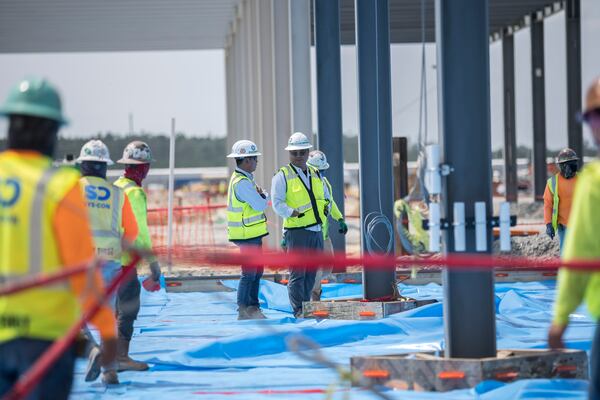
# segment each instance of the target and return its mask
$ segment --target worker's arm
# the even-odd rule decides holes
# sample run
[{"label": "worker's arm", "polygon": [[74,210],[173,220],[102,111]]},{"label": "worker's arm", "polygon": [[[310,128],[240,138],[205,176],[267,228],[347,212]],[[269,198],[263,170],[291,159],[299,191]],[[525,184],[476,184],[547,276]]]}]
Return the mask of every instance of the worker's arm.
[{"label": "worker's arm", "polygon": [[[135,190],[130,190],[128,193],[128,199],[136,219],[138,230],[137,238],[134,243],[136,247],[145,250],[152,250],[152,243],[147,221],[147,209],[146,196],[142,188],[138,188]],[[152,255],[147,258],[149,263],[156,262],[156,257]]]},{"label": "worker's arm", "polygon": [[[81,190],[78,183],[70,190],[57,207],[53,222],[53,226],[56,237],[62,264],[66,268],[88,263],[94,259],[93,239]],[[95,271],[92,277],[95,282],[88,282],[89,274],[78,274],[70,278],[70,282],[72,289],[81,300],[83,310],[88,311],[97,299],[87,288],[91,285],[101,293],[104,289],[100,271]],[[95,317],[90,321],[100,332],[101,336],[104,340],[114,338],[116,334],[116,328],[115,319],[111,310],[108,306],[102,305]]]},{"label": "worker's arm", "polygon": [[122,226],[124,233],[122,238],[128,241],[128,242],[132,243],[136,240],[138,233],[138,226],[135,215],[132,208],[127,196],[124,196],[124,202],[122,208]]},{"label": "worker's arm", "polygon": [[250,181],[246,179],[242,179],[235,185],[234,189],[235,195],[239,201],[248,203],[253,210],[259,211],[263,211],[267,208],[268,204],[268,197],[263,198],[258,192],[254,184]]},{"label": "worker's arm", "polygon": [[[565,241],[562,257],[564,261],[577,260],[592,260],[600,258],[600,246],[598,246],[596,229],[600,224],[600,214],[597,207],[600,203],[600,189],[592,181],[580,179],[575,189],[569,227]],[[590,276],[590,272],[571,270],[564,268],[559,271],[557,297],[555,307],[554,324],[566,326],[570,314],[579,306],[583,300]]]},{"label": "worker's arm", "polygon": [[344,218],[332,196],[331,201],[331,216],[334,220],[339,221],[339,220]]},{"label": "worker's arm", "polygon": [[543,197],[544,201],[544,224],[546,225],[550,223],[552,223],[553,201],[553,196],[551,192],[550,193],[549,185],[546,185]]},{"label": "worker's arm", "polygon": [[284,218],[288,218],[292,216],[294,209],[288,206],[286,202],[286,185],[285,178],[283,172],[279,171],[274,176],[272,179],[271,193],[272,199],[272,208],[280,217]]}]

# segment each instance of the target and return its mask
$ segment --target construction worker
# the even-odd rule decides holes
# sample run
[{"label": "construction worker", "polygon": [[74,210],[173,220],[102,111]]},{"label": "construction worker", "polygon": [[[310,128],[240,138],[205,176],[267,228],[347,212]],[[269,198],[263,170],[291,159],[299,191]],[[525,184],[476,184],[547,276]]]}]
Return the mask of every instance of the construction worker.
[{"label": "construction worker", "polygon": [[[330,194],[330,201],[324,201],[324,205],[318,208],[324,213],[321,216],[323,222],[322,226],[322,230],[324,242],[324,252],[330,254],[334,253],[332,242],[329,236],[329,217],[338,222],[339,227],[338,232],[346,235],[348,231],[348,227],[345,222],[342,214],[333,198],[331,184],[325,175],[326,171],[329,167],[325,153],[319,150],[313,150],[309,155],[307,165],[317,169],[319,172]],[[315,279],[315,283],[312,290],[311,297],[311,301],[319,301],[322,293],[321,282],[322,277],[330,275],[332,271],[332,267],[325,267],[318,269]]]},{"label": "construction worker", "polygon": [[566,148],[560,151],[556,159],[556,164],[559,170],[557,174],[548,179],[544,194],[544,221],[546,225],[546,233],[552,240],[557,233],[559,237],[561,251],[562,251],[566,229],[568,225],[569,215],[571,209],[573,194],[577,177],[577,172],[579,168],[579,158],[573,149]]},{"label": "construction worker", "polygon": [[[115,181],[114,185],[122,189],[131,204],[138,228],[138,234],[133,246],[141,249],[152,250],[152,245],[147,220],[147,201],[145,192],[142,186],[142,182],[146,177],[150,168],[150,164],[153,160],[150,147],[146,143],[139,141],[133,141],[126,146],[123,152],[123,157],[116,162],[126,165],[124,175]],[[148,369],[148,365],[143,362],[135,361],[129,357],[129,349],[133,331],[133,324],[137,317],[140,307],[140,293],[141,289],[136,272],[130,278],[119,287],[117,296],[116,309],[118,329],[118,342],[117,353],[118,371],[143,371]],[[149,291],[156,291],[160,289],[160,279],[161,271],[159,263],[153,255],[149,257],[151,275],[145,279],[143,283],[144,288]],[[122,264],[127,265],[129,261],[129,254],[123,253]]]},{"label": "construction worker", "polygon": [[[578,260],[589,260],[598,261],[600,257],[600,250],[596,230],[600,223],[600,162],[596,161],[585,166],[578,176],[578,180],[573,199],[573,205],[569,221],[569,226],[565,241],[562,257],[565,261]],[[553,322],[549,331],[549,344],[551,348],[564,348],[563,336],[569,322],[569,315],[576,310],[582,301],[586,300],[589,313],[596,321],[600,322],[600,271],[579,271],[566,268],[562,268],[559,272],[557,284],[557,296],[555,305]],[[596,144],[600,151],[600,78],[597,78],[589,88],[586,97],[586,108],[581,119],[590,127]],[[600,399],[600,328],[597,327],[592,347],[590,364],[591,370],[589,389],[589,399]]]},{"label": "construction worker", "polygon": [[[253,174],[257,166],[257,157],[262,154],[258,152],[256,144],[248,140],[240,140],[233,144],[231,153],[226,157],[235,159],[236,167],[230,179],[227,194],[227,202],[228,240],[239,246],[242,253],[247,249],[262,247],[262,238],[268,234],[266,217],[263,211],[268,207],[269,194],[255,183]],[[266,319],[260,309],[258,297],[260,282],[263,272],[263,267],[243,266],[237,294],[238,314],[238,320],[255,319]]]},{"label": "construction worker", "polygon": [[[31,78],[22,81],[12,89],[0,112],[9,119],[7,149],[0,154],[0,284],[8,284],[44,274],[53,274],[94,261],[93,241],[86,208],[79,183],[80,174],[74,168],[53,168],[52,163],[59,128],[66,123],[59,95],[55,88],[45,80]],[[6,296],[0,297],[0,397],[7,393],[15,383],[55,341],[63,337],[81,316],[83,310],[87,311],[94,305],[103,286],[99,270],[90,274],[78,274],[67,280],[37,287]],[[39,399],[68,399],[72,384],[76,351],[72,345],[47,372],[28,398]],[[98,328],[103,341],[102,365],[110,365],[115,359],[115,319],[109,307],[103,306],[91,322]]]},{"label": "construction worker", "polygon": [[[96,256],[106,261],[102,271],[105,285],[108,285],[117,275],[121,269],[122,242],[133,243],[137,237],[138,229],[134,214],[128,199],[120,188],[113,185],[106,180],[107,166],[113,164],[107,147],[101,140],[90,140],[81,149],[80,155],[76,161],[79,165],[83,177],[80,181],[87,204],[94,241]],[[85,377],[85,381],[95,381],[100,373],[100,350],[88,333],[88,339],[94,345],[90,351],[88,366]],[[119,384],[115,363],[105,368],[102,374],[102,381],[107,384]],[[112,296],[110,304],[114,311],[116,296]]]},{"label": "construction worker", "polygon": [[[306,136],[300,132],[296,132],[289,137],[288,146],[284,149],[289,151],[290,164],[280,168],[272,180],[272,205],[275,212],[284,219],[284,238],[288,251],[297,251],[308,250],[323,251],[322,217],[323,211],[319,209],[326,201],[330,201],[329,191],[325,185],[318,170],[307,165],[309,149],[313,147]],[[302,317],[302,302],[310,301],[311,292],[315,281],[316,271],[301,267],[295,267],[291,269],[288,284],[288,293],[295,317]]]}]

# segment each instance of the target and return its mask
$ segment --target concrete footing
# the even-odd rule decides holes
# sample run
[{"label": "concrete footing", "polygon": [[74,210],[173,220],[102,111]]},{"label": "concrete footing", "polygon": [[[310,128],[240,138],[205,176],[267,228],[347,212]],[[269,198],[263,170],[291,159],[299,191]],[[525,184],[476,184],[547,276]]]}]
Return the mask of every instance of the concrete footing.
[{"label": "concrete footing", "polygon": [[436,300],[419,300],[409,299],[398,301],[388,301],[384,302],[372,301],[362,301],[358,300],[309,301],[303,303],[303,318],[315,318],[345,320],[371,320],[384,318],[390,315],[436,302]]},{"label": "concrete footing", "polygon": [[473,387],[485,380],[495,380],[508,382],[520,379],[543,378],[561,378],[588,379],[588,363],[586,351],[576,350],[551,351],[547,350],[500,350],[494,358],[468,359],[444,358],[443,354],[425,353],[394,355],[351,357],[351,368],[354,375],[353,385],[363,385],[378,384],[397,389],[423,391],[446,391]]}]

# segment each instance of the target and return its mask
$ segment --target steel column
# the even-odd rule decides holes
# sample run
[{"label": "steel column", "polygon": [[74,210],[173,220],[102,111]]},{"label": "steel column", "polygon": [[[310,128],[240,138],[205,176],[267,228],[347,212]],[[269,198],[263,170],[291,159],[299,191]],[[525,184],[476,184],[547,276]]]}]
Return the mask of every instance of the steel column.
[{"label": "steel column", "polygon": [[292,121],[293,131],[299,131],[304,133],[311,141],[313,132],[311,111],[312,113],[310,55],[310,0],[291,0],[289,4],[290,18],[291,55],[292,83]]},{"label": "steel column", "polygon": [[[370,233],[366,221],[368,217],[376,214],[385,217],[391,225],[393,221],[392,138],[391,105],[389,21],[389,11],[388,0],[355,0],[356,20],[356,37],[358,65],[359,125],[360,134],[359,141],[360,187],[361,222],[362,232],[361,241],[363,254],[368,252],[368,242],[372,243],[374,252],[383,253],[388,251],[387,244],[391,242],[389,254],[393,254],[394,244],[393,227],[390,233],[383,224],[378,224]],[[395,269],[392,265],[374,270],[363,271],[364,297],[370,299],[392,297],[395,292]]]},{"label": "steel column", "polygon": [[542,201],[547,179],[546,150],[546,121],[545,98],[545,75],[544,52],[544,26],[543,17],[537,18],[536,13],[532,17],[532,21],[530,29],[531,41],[531,69],[533,113],[533,164],[534,186],[534,197],[536,201]]},{"label": "steel column", "polygon": [[[341,80],[340,41],[340,30],[339,21],[340,17],[339,0],[314,0],[316,63],[318,122],[318,147],[326,154],[330,167],[326,173],[333,190],[333,196],[340,210],[344,215],[344,180],[343,157],[342,122]],[[328,230],[335,250],[345,253],[345,236],[339,233],[335,224]]]},{"label": "steel column", "polygon": [[[274,102],[275,134],[273,138],[275,150],[275,169],[281,167],[289,162],[289,154],[283,149],[286,147],[288,139],[292,131],[291,98],[290,41],[290,29],[289,0],[275,0],[273,3],[273,27],[274,87]],[[281,218],[276,218],[272,220],[273,224],[270,234],[275,242],[279,244],[281,238],[282,224]]]},{"label": "steel column", "polygon": [[565,8],[566,20],[566,42],[567,50],[566,54],[567,70],[567,110],[568,132],[568,146],[577,152],[581,158],[583,155],[583,140],[582,125],[577,121],[576,117],[577,113],[581,111],[582,101],[581,57],[581,43],[580,10],[581,12],[580,0],[567,0]]},{"label": "steel column", "polygon": [[503,84],[504,116],[504,152],[505,174],[504,185],[505,183],[505,196],[507,201],[516,202],[518,194],[516,140],[515,94],[515,79],[514,56],[514,36],[510,33],[505,35],[502,39],[503,61]]},{"label": "steel column", "polygon": [[[436,0],[436,25],[438,86],[440,141],[443,152],[444,161],[455,169],[444,181],[443,217],[453,220],[453,202],[464,202],[466,206],[466,218],[474,218],[474,202],[485,201],[488,218],[492,210],[491,187],[491,150],[490,115],[488,0]],[[470,358],[496,356],[494,286],[493,272],[462,272],[445,270],[443,274],[446,356]],[[475,252],[475,229],[467,229],[466,248],[467,252]],[[447,252],[452,252],[454,248],[452,235],[445,235],[444,245]],[[491,229],[487,227],[488,253],[491,246]]]}]

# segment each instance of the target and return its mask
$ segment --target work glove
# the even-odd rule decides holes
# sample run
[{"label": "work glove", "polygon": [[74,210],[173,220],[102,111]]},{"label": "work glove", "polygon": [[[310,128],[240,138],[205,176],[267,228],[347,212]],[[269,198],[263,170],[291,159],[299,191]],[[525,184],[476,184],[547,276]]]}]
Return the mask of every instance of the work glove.
[{"label": "work glove", "polygon": [[555,233],[554,229],[551,223],[548,223],[546,226],[546,234],[551,238],[549,239],[554,239]]},{"label": "work glove", "polygon": [[149,277],[144,280],[142,284],[144,288],[148,291],[152,292],[160,290],[160,280],[161,272],[160,265],[157,260],[150,263],[150,269],[151,273]]},{"label": "work glove", "polygon": [[282,249],[286,249],[287,247],[287,243],[285,238],[282,238],[280,244]]},{"label": "work glove", "polygon": [[344,220],[342,219],[338,220],[339,228],[338,232],[344,235],[346,235],[348,231],[348,227]]}]

